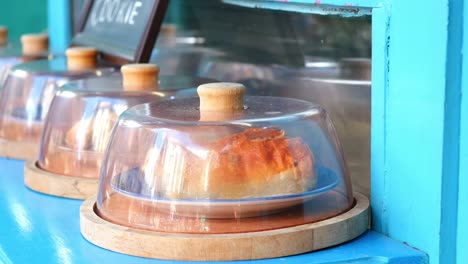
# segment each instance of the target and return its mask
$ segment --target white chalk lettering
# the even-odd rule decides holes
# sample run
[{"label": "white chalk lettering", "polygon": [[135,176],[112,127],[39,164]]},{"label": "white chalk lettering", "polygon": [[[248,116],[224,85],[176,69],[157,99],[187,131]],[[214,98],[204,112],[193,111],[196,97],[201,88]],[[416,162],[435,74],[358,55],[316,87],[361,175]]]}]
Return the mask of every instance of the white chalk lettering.
[{"label": "white chalk lettering", "polygon": [[129,18],[133,8],[134,7],[130,4],[129,8],[127,10],[125,18],[124,23],[127,23],[129,20]]},{"label": "white chalk lettering", "polygon": [[92,12],[90,15],[90,22],[93,27],[101,23],[113,23],[133,25],[135,24],[135,19],[138,17],[140,9],[143,5],[142,1],[134,0],[96,0],[94,4]]},{"label": "white chalk lettering", "polygon": [[134,6],[133,4],[133,9],[130,17],[129,24],[133,25],[135,23],[134,20],[135,17],[138,16],[138,10],[142,5],[142,3],[138,1],[139,2],[135,2]]},{"label": "white chalk lettering", "polygon": [[[91,15],[91,21],[90,21],[92,26],[96,26],[98,23],[98,12],[93,12]],[[102,5],[103,1],[96,1],[94,5],[96,5],[93,7],[97,10],[100,10]]]},{"label": "white chalk lettering", "polygon": [[128,9],[128,7],[130,3],[126,2],[122,3],[118,10],[118,12],[116,20],[117,23],[125,23],[125,14]]},{"label": "white chalk lettering", "polygon": [[105,22],[105,14],[109,1],[110,0],[104,0],[104,2],[101,6],[101,8],[99,14],[99,20],[98,18],[99,23],[101,23]]},{"label": "white chalk lettering", "polygon": [[111,0],[111,2],[108,7],[106,16],[107,20],[107,21],[111,21],[115,20],[116,16],[116,12],[118,12],[119,5],[119,1],[117,0]]}]

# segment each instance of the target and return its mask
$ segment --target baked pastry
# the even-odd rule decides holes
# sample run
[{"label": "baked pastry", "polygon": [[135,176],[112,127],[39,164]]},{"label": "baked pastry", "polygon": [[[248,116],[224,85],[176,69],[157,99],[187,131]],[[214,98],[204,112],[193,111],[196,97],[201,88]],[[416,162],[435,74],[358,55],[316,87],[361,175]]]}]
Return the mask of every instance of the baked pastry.
[{"label": "baked pastry", "polygon": [[72,128],[67,131],[65,138],[65,142],[68,147],[75,149],[91,150],[99,152],[104,152],[113,127],[118,119],[118,115],[113,111],[111,109],[103,108],[90,119],[84,119],[74,124]]},{"label": "baked pastry", "polygon": [[[51,138],[58,138],[59,144],[50,142],[45,147],[43,151],[43,159],[39,165],[45,170],[63,175],[76,176],[88,178],[98,178],[105,150],[113,127],[118,119],[118,115],[110,108],[102,108],[90,119],[84,119],[77,122],[65,133],[56,133],[56,136],[52,135]],[[61,130],[54,130],[56,132]]]},{"label": "baked pastry", "polygon": [[306,191],[315,185],[316,177],[313,169],[314,165],[313,154],[305,143],[299,138],[287,138],[284,131],[276,128],[249,128],[241,133],[233,134],[217,140],[203,144],[187,144],[187,139],[180,139],[168,138],[160,148],[151,150],[148,154],[146,164],[143,169],[145,175],[156,175],[151,179],[145,179],[147,186],[155,186],[160,196],[173,199],[236,199],[275,196],[299,193]]}]

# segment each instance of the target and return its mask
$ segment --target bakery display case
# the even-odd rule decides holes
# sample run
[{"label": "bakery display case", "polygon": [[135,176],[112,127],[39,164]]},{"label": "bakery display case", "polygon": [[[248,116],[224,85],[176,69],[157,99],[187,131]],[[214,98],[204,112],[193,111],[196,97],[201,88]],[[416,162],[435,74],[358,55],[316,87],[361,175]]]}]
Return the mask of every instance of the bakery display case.
[{"label": "bakery display case", "polygon": [[[255,93],[245,92],[246,96],[268,96],[302,100],[325,109],[342,145],[342,153],[349,171],[343,179],[351,183],[353,206],[338,215],[312,223],[248,232],[191,233],[158,231],[152,227],[166,223],[173,228],[177,224],[213,230],[213,223],[229,222],[224,217],[229,210],[215,211],[213,206],[229,204],[223,202],[210,206],[195,208],[191,204],[175,203],[170,207],[168,201],[189,200],[176,192],[155,189],[156,194],[170,196],[154,202],[148,187],[151,183],[150,170],[157,174],[157,167],[145,166],[160,157],[137,151],[148,146],[133,144],[142,162],[121,172],[113,162],[114,178],[122,179],[121,175],[136,175],[134,187],[112,181],[108,188],[114,195],[106,201],[112,204],[112,197],[119,197],[121,189],[130,190],[122,195],[125,199],[144,200],[172,219],[156,217],[148,224],[137,217],[156,213],[145,204],[121,202],[123,210],[106,211],[96,203],[100,198],[89,200],[81,207],[81,227],[90,243],[81,235],[78,214],[82,201],[45,195],[24,187],[23,175],[24,161],[0,158],[4,177],[0,177],[0,224],[5,227],[0,230],[1,262],[14,263],[47,262],[70,263],[165,263],[175,255],[185,260],[169,262],[182,263],[216,254],[217,259],[249,259],[238,263],[251,263],[251,259],[268,257],[267,252],[292,256],[252,261],[258,263],[430,263],[466,263],[466,227],[461,223],[466,222],[466,181],[464,175],[468,163],[463,160],[466,143],[466,100],[459,96],[464,90],[465,57],[460,57],[460,50],[465,50],[463,6],[457,1],[440,0],[428,5],[424,1],[382,0],[347,1],[343,0],[209,0],[199,1],[171,0],[164,23],[175,26],[158,34],[179,37],[177,41],[157,40],[151,60],[161,66],[161,74],[200,76],[228,82],[240,83]],[[352,240],[319,251],[307,252],[330,242],[329,235],[354,236],[348,232],[357,231],[353,218],[338,226],[327,229],[324,224],[348,216],[360,202],[358,191],[369,197],[372,216],[368,231]],[[49,1],[49,33],[53,42],[69,47],[70,31],[62,30],[70,22],[68,3],[85,3],[80,1]],[[291,209],[249,209],[241,202],[242,209],[231,226],[237,227],[253,219],[273,219]],[[200,155],[196,149],[179,146],[190,132],[171,129],[161,141],[174,150],[173,157]],[[135,20],[134,30],[110,23],[104,27],[125,33],[113,42],[118,45],[129,43],[135,31],[154,32]],[[154,2],[137,0],[121,1],[93,0],[86,3],[93,2],[99,6]],[[227,138],[249,134],[236,126],[221,127]],[[115,217],[126,209],[144,212],[130,215],[126,219]],[[148,124],[137,121],[126,123],[129,130]],[[152,128],[141,132],[157,150],[151,136]],[[279,126],[287,140],[294,128]],[[151,123],[153,119],[143,115],[142,120]],[[102,37],[101,31],[94,31],[94,37]],[[151,9],[135,7],[137,12]],[[254,228],[261,229],[262,225],[253,223]],[[291,235],[287,242],[282,240],[287,234]],[[126,111],[120,119],[127,121]],[[104,45],[114,46],[99,38]],[[315,158],[317,149],[310,149]],[[82,30],[79,21],[76,32]],[[125,138],[123,145],[132,143]],[[217,199],[200,196],[209,201]],[[234,257],[232,248],[238,248]],[[139,220],[142,226],[134,226]]]},{"label": "bakery display case", "polygon": [[25,63],[15,66],[10,72],[0,95],[0,156],[18,159],[35,159],[38,155],[40,139],[47,114],[56,91],[61,85],[73,80],[105,76],[124,64],[145,62],[149,60],[151,52],[157,37],[167,5],[167,0],[132,3],[133,4],[120,7],[130,9],[137,8],[141,11],[125,17],[125,23],[121,23],[105,17],[95,20],[109,6],[90,0],[85,5],[79,29],[72,40],[71,47],[66,50],[66,57],[62,56],[54,58]]},{"label": "bakery display case", "polygon": [[0,94],[0,133],[1,155],[18,159],[25,159],[37,157],[39,149],[39,145],[45,120],[53,98],[59,87],[70,80],[100,76],[104,76],[114,71],[114,66],[97,63],[97,50],[93,48],[75,47],[67,50],[67,57],[62,56],[49,59],[39,60],[20,64],[13,67],[10,71]]},{"label": "bakery display case", "polygon": [[[182,98],[138,105],[124,112],[117,122],[108,146],[101,170],[99,190],[95,206],[93,197],[82,206],[82,231],[84,236],[93,243],[119,252],[152,258],[198,260],[232,260],[276,257],[306,252],[337,244],[356,237],[368,228],[368,200],[361,195],[353,193],[348,169],[336,131],[325,109],[306,101],[276,97],[245,96],[245,86],[235,83],[211,83],[198,86],[199,97]],[[293,237],[302,242],[304,232],[314,229],[309,225],[326,219],[333,223],[327,228],[336,228],[346,219],[353,222],[350,229],[338,237],[328,233],[328,243],[309,243],[306,247],[290,248],[285,244]],[[240,247],[255,251],[259,245],[247,245],[241,241],[259,234],[256,232],[267,232],[259,236],[265,238],[276,236],[280,250],[253,254],[242,252]],[[125,242],[116,236],[125,237],[122,233],[114,232],[115,225],[125,227],[139,237],[139,244],[149,244],[140,251],[132,245],[132,238]],[[162,252],[166,242],[177,246],[177,252]],[[96,235],[97,229],[101,230],[103,236]],[[187,251],[197,243],[196,250]],[[218,249],[208,252],[216,244]],[[161,247],[153,244],[157,240]]]},{"label": "bakery display case", "polygon": [[51,104],[49,114],[44,126],[39,157],[30,160],[25,163],[25,183],[29,188],[44,193],[59,196],[78,199],[84,199],[96,193],[99,175],[108,141],[113,127],[121,113],[133,105],[164,100],[169,100],[180,97],[194,96],[191,88],[208,81],[208,79],[188,76],[178,76],[160,75],[160,66],[153,64],[129,64],[122,66],[120,74],[116,72],[104,77],[98,77],[69,82],[60,88]]}]

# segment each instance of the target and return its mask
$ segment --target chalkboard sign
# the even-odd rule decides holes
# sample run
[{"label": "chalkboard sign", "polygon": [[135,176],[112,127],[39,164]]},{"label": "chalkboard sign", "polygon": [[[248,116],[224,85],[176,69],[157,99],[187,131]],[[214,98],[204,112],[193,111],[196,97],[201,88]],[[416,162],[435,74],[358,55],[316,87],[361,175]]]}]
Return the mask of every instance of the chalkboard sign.
[{"label": "chalkboard sign", "polygon": [[148,62],[166,12],[169,0],[87,0],[83,12],[78,33],[74,37],[72,43],[75,46],[88,46],[96,48],[105,56],[116,62],[124,63],[127,62],[136,62],[143,63]]}]

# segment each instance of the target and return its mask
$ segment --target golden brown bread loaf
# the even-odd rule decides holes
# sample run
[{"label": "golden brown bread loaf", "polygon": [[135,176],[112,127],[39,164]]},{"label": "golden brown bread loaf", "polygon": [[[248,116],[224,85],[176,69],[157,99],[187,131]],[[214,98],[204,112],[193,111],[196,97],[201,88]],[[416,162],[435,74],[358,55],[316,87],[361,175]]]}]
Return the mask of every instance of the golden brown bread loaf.
[{"label": "golden brown bread loaf", "polygon": [[[155,174],[154,184],[161,196],[174,199],[235,199],[284,195],[304,192],[315,185],[316,179],[313,168],[314,164],[313,154],[305,143],[299,138],[287,138],[284,131],[276,128],[249,128],[243,132],[228,136],[199,146],[182,144],[181,141],[168,139],[165,145],[160,149],[148,153],[145,174],[151,173]],[[148,171],[150,163],[155,164],[154,171]]]},{"label": "golden brown bread loaf", "polygon": [[43,151],[43,160],[39,163],[43,169],[57,174],[89,178],[98,178],[104,154],[113,126],[118,119],[118,115],[110,109],[101,109],[92,119],[84,119],[77,122],[69,129],[58,137],[58,142],[50,143]]},{"label": "golden brown bread loaf", "polygon": [[103,109],[103,111],[98,112],[94,117],[88,120],[81,120],[74,125],[71,129],[67,131],[65,138],[65,142],[67,146],[76,149],[91,150],[99,152],[104,152],[113,127],[118,119],[118,115],[110,109]]}]

